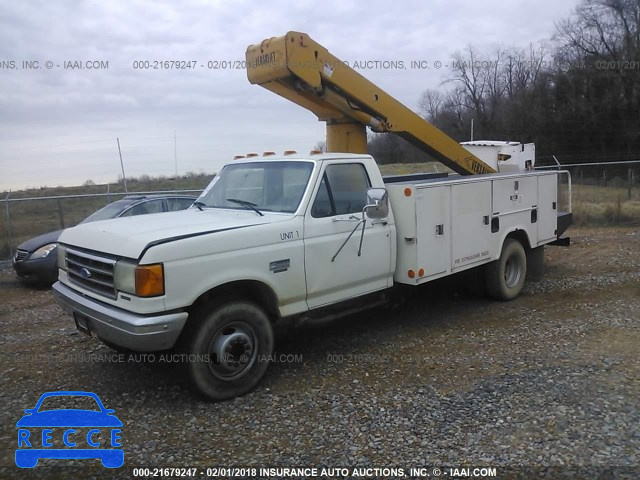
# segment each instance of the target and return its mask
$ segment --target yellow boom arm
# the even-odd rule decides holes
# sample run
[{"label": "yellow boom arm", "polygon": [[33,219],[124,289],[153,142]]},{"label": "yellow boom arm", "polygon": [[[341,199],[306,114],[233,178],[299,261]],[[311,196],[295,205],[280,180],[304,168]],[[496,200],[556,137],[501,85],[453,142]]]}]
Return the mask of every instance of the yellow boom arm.
[{"label": "yellow boom arm", "polygon": [[261,86],[311,111],[327,125],[327,148],[328,152],[367,153],[366,125],[376,132],[391,132],[397,134],[459,173],[465,175],[496,172],[492,168],[443,132],[395,99],[334,56],[304,33],[288,32],[285,36],[268,39],[257,45],[250,46],[246,52],[247,75],[250,82]]}]

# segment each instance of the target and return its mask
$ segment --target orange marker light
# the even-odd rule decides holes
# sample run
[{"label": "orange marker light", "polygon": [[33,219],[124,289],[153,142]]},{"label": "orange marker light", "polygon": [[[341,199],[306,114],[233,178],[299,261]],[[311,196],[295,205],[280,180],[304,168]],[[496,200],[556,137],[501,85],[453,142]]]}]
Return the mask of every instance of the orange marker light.
[{"label": "orange marker light", "polygon": [[153,264],[151,265],[141,265],[136,267],[135,274],[135,285],[136,295],[143,297],[159,296],[164,294],[164,279],[163,264]]},{"label": "orange marker light", "polygon": [[415,278],[416,275],[414,270],[408,270],[408,277],[412,279]]},{"label": "orange marker light", "polygon": [[418,276],[421,277],[423,277],[425,273],[424,269],[422,268],[420,268],[418,272]]},{"label": "orange marker light", "polygon": [[408,187],[404,189],[404,195],[408,197],[410,197],[412,194],[412,189]]},{"label": "orange marker light", "polygon": [[298,153],[294,150],[285,150],[284,153],[285,157],[287,155],[294,155]]},{"label": "orange marker light", "polygon": [[271,151],[267,151],[263,152],[263,157],[270,156],[274,156],[275,154],[275,152]]},{"label": "orange marker light", "polygon": [[322,151],[320,150],[315,150],[315,149],[310,151],[310,155],[317,155],[322,153]]},{"label": "orange marker light", "polygon": [[246,158],[258,157],[259,155],[256,153],[247,153]]},{"label": "orange marker light", "polygon": [[246,157],[243,155],[235,155],[233,159],[234,160],[242,159]]}]

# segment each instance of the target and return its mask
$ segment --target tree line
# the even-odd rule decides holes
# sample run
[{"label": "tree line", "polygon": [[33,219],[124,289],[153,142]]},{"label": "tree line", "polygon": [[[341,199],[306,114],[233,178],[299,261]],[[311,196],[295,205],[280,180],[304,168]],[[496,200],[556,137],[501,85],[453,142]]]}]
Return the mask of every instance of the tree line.
[{"label": "tree line", "polygon": [[[425,90],[419,101],[419,114],[460,142],[469,140],[472,120],[475,140],[510,140],[536,143],[537,157],[542,160],[554,154],[564,163],[586,161],[640,159],[640,0],[581,0],[572,15],[556,24],[556,34],[549,41],[531,45],[527,48],[502,47],[490,52],[480,52],[471,46],[453,55],[450,73],[441,90]],[[381,163],[398,163],[429,161],[428,156],[393,134],[374,134],[369,137],[368,151]]]}]

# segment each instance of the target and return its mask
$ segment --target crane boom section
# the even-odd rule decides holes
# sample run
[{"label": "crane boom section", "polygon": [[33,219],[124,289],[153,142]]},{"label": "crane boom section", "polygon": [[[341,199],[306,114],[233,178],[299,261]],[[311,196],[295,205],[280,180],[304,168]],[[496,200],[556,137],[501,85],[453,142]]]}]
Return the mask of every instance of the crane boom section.
[{"label": "crane boom section", "polygon": [[389,132],[397,134],[457,172],[464,175],[491,173],[496,171],[443,132],[341,61],[306,34],[297,32],[288,32],[285,36],[268,39],[257,45],[250,46],[246,52],[247,75],[250,83],[259,85],[313,112],[319,120],[327,123],[327,151],[342,151],[348,153],[366,153],[366,137],[365,126],[369,126],[374,132]]}]

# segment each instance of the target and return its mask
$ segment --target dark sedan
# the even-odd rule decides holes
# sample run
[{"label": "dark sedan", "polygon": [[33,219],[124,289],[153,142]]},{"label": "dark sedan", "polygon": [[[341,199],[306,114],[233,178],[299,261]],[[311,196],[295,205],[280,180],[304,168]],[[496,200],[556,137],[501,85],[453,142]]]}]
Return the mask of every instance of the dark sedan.
[{"label": "dark sedan", "polygon": [[[57,241],[63,230],[57,230],[31,239],[19,245],[12,262],[15,273],[21,281],[31,283],[46,283],[51,284],[57,280]],[[185,195],[131,195],[109,204],[92,214],[80,223],[84,223],[121,217],[181,210],[185,209],[192,205],[197,197]]]}]

